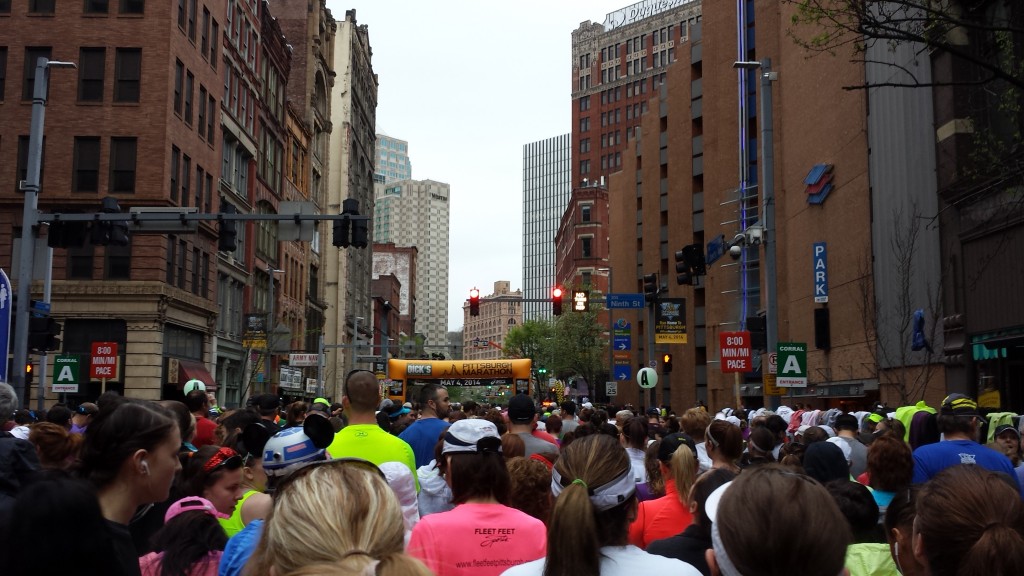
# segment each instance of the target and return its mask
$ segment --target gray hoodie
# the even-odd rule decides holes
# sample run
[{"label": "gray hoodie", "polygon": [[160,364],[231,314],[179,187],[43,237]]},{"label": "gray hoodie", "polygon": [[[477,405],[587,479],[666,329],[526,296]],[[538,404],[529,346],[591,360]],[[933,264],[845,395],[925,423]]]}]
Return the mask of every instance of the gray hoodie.
[{"label": "gray hoodie", "polygon": [[418,499],[419,513],[421,518],[429,514],[452,510],[455,506],[451,503],[452,495],[451,490],[446,481],[440,474],[436,466],[436,460],[432,460],[429,464],[419,467],[417,471],[420,487],[420,491]]}]

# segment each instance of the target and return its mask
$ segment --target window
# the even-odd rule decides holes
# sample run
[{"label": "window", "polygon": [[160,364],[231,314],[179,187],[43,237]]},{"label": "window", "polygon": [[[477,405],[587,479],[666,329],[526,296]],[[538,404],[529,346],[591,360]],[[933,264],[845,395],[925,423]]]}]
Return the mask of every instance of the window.
[{"label": "window", "polygon": [[85,0],[84,7],[84,13],[101,14],[107,14],[109,7],[109,0]]},{"label": "window", "polygon": [[207,139],[211,146],[214,142],[214,133],[215,121],[217,117],[216,110],[216,102],[211,94],[208,98],[207,130]]},{"label": "window", "polygon": [[84,101],[99,102],[103,100],[103,91],[105,64],[105,48],[81,48],[78,67],[79,73],[78,101]]},{"label": "window", "polygon": [[205,172],[201,166],[197,163],[196,167],[195,188],[195,198],[194,207],[201,209],[203,205],[203,189]]},{"label": "window", "polygon": [[175,66],[174,89],[174,112],[180,115],[182,111],[182,88],[184,81],[184,64],[178,59]]},{"label": "window", "polygon": [[186,285],[186,262],[188,251],[188,246],[186,240],[179,240],[177,251],[176,278],[177,286],[182,289],[185,289]]},{"label": "window", "polygon": [[191,166],[191,158],[187,155],[183,155],[183,159],[181,177],[181,207],[187,207],[191,194],[190,190]]},{"label": "window", "polygon": [[210,17],[211,15],[208,9],[204,5],[201,26],[201,55],[204,59],[207,58],[209,46],[210,22]]},{"label": "window", "polygon": [[[29,146],[29,136],[18,136],[17,164],[17,176],[15,182],[15,190],[20,192],[19,183],[23,180],[27,179],[28,158]],[[43,184],[45,175],[45,136],[43,142],[43,152],[40,165],[39,184],[41,189]]]},{"label": "window", "polygon": [[193,103],[194,81],[194,76],[191,72],[187,72],[184,90],[185,90],[184,99],[184,110],[183,114],[185,123],[191,126],[193,118]]},{"label": "window", "polygon": [[196,22],[197,0],[189,0],[188,13],[188,38],[194,43],[196,39]]},{"label": "window", "polygon": [[140,102],[141,48],[118,48],[116,52],[115,71],[114,102]]},{"label": "window", "polygon": [[177,240],[175,236],[169,234],[166,258],[166,266],[165,283],[173,286],[175,273],[176,254]]},{"label": "window", "polygon": [[206,187],[204,199],[206,200],[202,209],[207,213],[211,212],[213,193],[213,175],[210,173],[206,173],[205,180]]},{"label": "window", "polygon": [[145,0],[120,0],[119,12],[122,14],[144,14]]},{"label": "window", "polygon": [[45,13],[50,14],[54,13],[55,7],[55,0],[29,0],[29,13]]},{"label": "window", "polygon": [[76,136],[74,140],[72,186],[72,192],[99,192],[98,177],[100,158],[100,137],[80,137]]},{"label": "window", "polygon": [[25,47],[22,100],[30,100],[33,98],[34,83],[37,62],[40,57],[51,58],[51,47]]},{"label": "window", "polygon": [[191,291],[195,294],[199,294],[200,284],[200,279],[201,257],[199,248],[193,248],[192,255],[192,268]]},{"label": "window", "polygon": [[206,132],[206,120],[207,98],[207,92],[204,86],[201,85],[199,91],[197,125],[200,139],[204,139]]},{"label": "window", "polygon": [[217,60],[219,56],[219,47],[220,43],[219,26],[215,18],[212,22],[212,29],[211,36],[212,40],[210,48],[210,60],[211,66],[215,71],[217,68]]},{"label": "window", "polygon": [[581,222],[591,222],[592,205],[587,204],[581,205]]},{"label": "window", "polygon": [[106,246],[104,251],[105,255],[104,270],[106,280],[130,280],[131,262],[131,247],[129,238],[129,246],[124,246],[110,245]]},{"label": "window", "polygon": [[68,279],[89,280],[93,280],[93,274],[94,246],[87,242],[84,246],[78,247],[69,247],[67,250],[68,259],[67,266],[67,273]]},{"label": "window", "polygon": [[10,13],[11,9],[11,0],[0,0],[0,13]]},{"label": "window", "polygon": [[133,137],[113,137],[111,141],[111,171],[109,189],[110,193],[135,193],[136,167],[137,139]]},{"label": "window", "polygon": [[7,61],[7,47],[0,47],[0,102],[4,101],[6,79]]},{"label": "window", "polygon": [[580,239],[581,241],[581,253],[583,258],[592,258],[592,237],[585,237]]},{"label": "window", "polygon": [[172,146],[172,153],[170,169],[170,200],[173,202],[178,202],[180,165],[181,159],[181,150],[175,146]]},{"label": "window", "polygon": [[186,0],[178,0],[177,15],[178,25],[183,31],[186,23]]}]

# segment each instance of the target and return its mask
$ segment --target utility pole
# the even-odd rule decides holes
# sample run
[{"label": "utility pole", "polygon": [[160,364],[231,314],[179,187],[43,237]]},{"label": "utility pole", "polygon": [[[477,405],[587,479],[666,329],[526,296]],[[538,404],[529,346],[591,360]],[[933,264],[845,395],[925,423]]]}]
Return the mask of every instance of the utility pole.
[{"label": "utility pole", "polygon": [[25,194],[22,223],[17,294],[18,299],[15,314],[16,322],[14,340],[11,382],[22,406],[27,404],[25,369],[28,359],[29,312],[33,274],[38,208],[46,106],[48,90],[48,71],[50,67],[78,67],[74,62],[51,61],[41,56],[37,61],[35,70],[26,180],[22,184],[22,189]]}]

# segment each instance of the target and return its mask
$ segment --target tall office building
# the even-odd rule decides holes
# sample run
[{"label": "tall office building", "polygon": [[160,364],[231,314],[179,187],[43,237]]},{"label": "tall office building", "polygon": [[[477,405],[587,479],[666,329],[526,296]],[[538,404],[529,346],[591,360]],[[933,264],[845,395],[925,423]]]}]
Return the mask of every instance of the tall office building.
[{"label": "tall office building", "polygon": [[571,134],[567,133],[524,145],[523,150],[523,283],[524,289],[523,320],[549,319],[552,307],[544,302],[530,302],[531,298],[541,300],[549,297],[555,276],[555,236],[571,193]]},{"label": "tall office building", "polygon": [[408,154],[408,142],[382,134],[376,134],[376,176],[385,183],[389,183],[402,180],[412,179],[411,163]]},{"label": "tall office building", "polygon": [[574,154],[571,182],[578,187],[585,180],[593,182],[622,169],[627,140],[631,138],[647,108],[649,99],[657,95],[660,84],[664,81],[666,67],[677,59],[676,48],[687,39],[689,31],[701,16],[701,0],[682,2],[660,2],[656,0],[645,0],[608,14],[602,24],[585,21],[572,34],[572,147]]},{"label": "tall office building", "polygon": [[404,247],[415,246],[418,251],[415,294],[417,313],[414,330],[426,337],[426,350],[446,354],[447,339],[449,254],[449,184],[429,180],[405,180],[378,187],[374,216],[375,243],[391,243]]}]

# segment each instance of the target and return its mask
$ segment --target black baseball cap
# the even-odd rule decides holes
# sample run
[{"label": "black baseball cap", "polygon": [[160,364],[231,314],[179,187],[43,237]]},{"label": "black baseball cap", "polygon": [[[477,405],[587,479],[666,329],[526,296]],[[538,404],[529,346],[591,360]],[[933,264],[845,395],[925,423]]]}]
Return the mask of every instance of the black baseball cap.
[{"label": "black baseball cap", "polygon": [[695,458],[697,457],[697,450],[694,440],[688,435],[684,433],[673,433],[663,437],[658,449],[658,459],[666,463],[670,461],[676,450],[682,446],[688,447],[693,453]]}]

